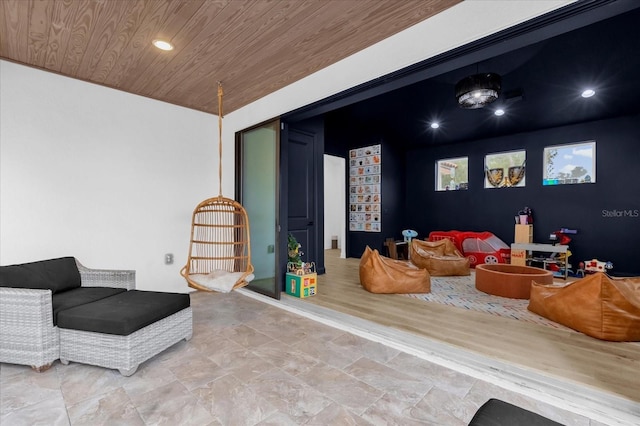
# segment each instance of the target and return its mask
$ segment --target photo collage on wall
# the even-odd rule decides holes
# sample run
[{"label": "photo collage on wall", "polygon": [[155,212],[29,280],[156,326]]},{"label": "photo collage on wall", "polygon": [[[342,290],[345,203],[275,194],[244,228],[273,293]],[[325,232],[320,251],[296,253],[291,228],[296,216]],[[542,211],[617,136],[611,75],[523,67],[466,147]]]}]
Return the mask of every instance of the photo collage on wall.
[{"label": "photo collage on wall", "polygon": [[348,151],[349,153],[349,231],[381,232],[381,145],[374,145]]}]

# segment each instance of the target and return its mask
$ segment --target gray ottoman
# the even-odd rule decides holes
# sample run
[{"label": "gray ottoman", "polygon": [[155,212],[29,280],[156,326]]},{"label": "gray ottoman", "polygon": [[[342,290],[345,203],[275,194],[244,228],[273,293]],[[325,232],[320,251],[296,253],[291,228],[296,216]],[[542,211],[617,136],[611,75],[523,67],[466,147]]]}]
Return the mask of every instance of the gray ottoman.
[{"label": "gray ottoman", "polygon": [[169,293],[131,290],[101,300],[64,310],[58,314],[58,325],[60,336],[60,360],[64,365],[71,361],[105,367],[119,370],[122,375],[127,376],[134,374],[140,364],[183,339],[188,340],[192,337],[192,313],[189,294]]}]

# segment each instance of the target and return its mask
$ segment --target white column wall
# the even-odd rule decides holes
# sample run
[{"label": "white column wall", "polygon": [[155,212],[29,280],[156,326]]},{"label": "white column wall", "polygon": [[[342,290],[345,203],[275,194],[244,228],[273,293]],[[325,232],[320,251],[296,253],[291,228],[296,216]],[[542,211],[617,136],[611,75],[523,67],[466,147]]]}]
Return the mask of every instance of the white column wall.
[{"label": "white column wall", "polygon": [[[165,291],[188,291],[178,271],[186,261],[192,210],[200,200],[218,194],[217,167],[217,119],[213,116],[0,60],[0,265],[67,255],[76,256],[89,267],[137,269],[138,288]],[[423,60],[571,2],[566,0],[507,1],[497,0],[467,0],[434,17],[227,115],[224,122],[224,195],[234,195],[234,133],[354,86]],[[164,265],[164,253],[174,253],[174,265]]]}]

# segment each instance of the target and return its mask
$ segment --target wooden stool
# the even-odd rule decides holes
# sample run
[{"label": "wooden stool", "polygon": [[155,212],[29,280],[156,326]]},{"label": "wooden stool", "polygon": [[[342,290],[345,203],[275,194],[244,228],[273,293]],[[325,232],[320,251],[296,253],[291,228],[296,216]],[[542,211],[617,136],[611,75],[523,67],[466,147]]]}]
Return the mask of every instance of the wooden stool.
[{"label": "wooden stool", "polygon": [[384,245],[386,248],[388,257],[392,259],[408,260],[408,243],[404,241],[397,241],[392,238],[386,238]]}]

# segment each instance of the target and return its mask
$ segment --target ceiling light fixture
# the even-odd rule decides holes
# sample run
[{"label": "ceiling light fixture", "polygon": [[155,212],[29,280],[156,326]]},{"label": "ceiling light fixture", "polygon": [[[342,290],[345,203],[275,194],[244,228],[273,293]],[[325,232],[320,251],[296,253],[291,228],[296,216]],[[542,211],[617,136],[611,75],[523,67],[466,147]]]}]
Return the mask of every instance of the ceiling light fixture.
[{"label": "ceiling light fixture", "polygon": [[436,129],[440,127],[439,123],[437,122],[432,122],[430,125],[430,126],[432,129]]},{"label": "ceiling light fixture", "polygon": [[174,47],[172,43],[163,40],[157,39],[156,39],[152,41],[152,44],[159,49],[166,51],[170,51],[174,49]]},{"label": "ceiling light fixture", "polygon": [[583,91],[581,95],[583,98],[587,98],[591,97],[595,95],[595,90],[591,89],[587,89]]},{"label": "ceiling light fixture", "polygon": [[505,114],[505,111],[502,109],[496,109],[494,112],[495,115],[497,116],[501,116]]},{"label": "ceiling light fixture", "polygon": [[501,91],[501,78],[498,74],[492,73],[482,73],[469,76],[459,81],[455,87],[455,96],[460,107],[467,109],[474,109],[481,108],[497,100]]}]

